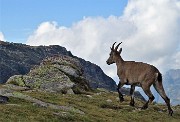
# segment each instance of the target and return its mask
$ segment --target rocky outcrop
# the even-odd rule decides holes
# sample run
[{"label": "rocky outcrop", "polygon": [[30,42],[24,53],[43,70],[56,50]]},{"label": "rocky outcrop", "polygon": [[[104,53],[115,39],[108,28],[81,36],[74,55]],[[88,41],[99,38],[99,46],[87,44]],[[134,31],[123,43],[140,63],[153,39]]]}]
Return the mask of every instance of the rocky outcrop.
[{"label": "rocky outcrop", "polygon": [[43,60],[41,64],[38,66],[34,66],[27,75],[15,75],[9,78],[6,84],[13,84],[22,87],[26,87],[30,89],[38,89],[49,92],[62,93],[68,93],[72,94],[75,93],[79,93],[84,92],[90,90],[89,84],[88,84],[86,80],[83,76],[82,67],[80,63],[77,59],[69,57],[69,56],[60,55],[58,56],[50,57]]}]

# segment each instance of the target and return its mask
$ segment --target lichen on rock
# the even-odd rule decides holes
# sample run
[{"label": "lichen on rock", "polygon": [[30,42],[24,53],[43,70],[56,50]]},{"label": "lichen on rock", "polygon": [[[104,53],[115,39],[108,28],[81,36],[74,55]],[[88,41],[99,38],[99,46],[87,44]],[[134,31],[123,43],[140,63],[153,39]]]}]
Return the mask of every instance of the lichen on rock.
[{"label": "lichen on rock", "polygon": [[[71,95],[74,91],[75,93],[88,90],[90,89],[88,84],[86,80],[82,77],[83,71],[82,73],[82,68],[79,62],[75,59],[67,56],[59,55],[60,56],[49,57],[45,58],[39,66],[36,66],[32,68],[28,74],[24,75],[17,75],[10,77],[7,83],[8,84],[12,84],[23,87],[27,87],[33,89],[38,89],[49,92],[54,92],[67,94],[65,93],[71,93]],[[79,87],[79,88],[76,87],[80,86]]]},{"label": "lichen on rock", "polygon": [[11,77],[10,77],[6,83],[9,84],[13,84],[18,86],[22,86],[22,87],[26,86],[24,82],[23,77],[22,75],[15,75]]}]

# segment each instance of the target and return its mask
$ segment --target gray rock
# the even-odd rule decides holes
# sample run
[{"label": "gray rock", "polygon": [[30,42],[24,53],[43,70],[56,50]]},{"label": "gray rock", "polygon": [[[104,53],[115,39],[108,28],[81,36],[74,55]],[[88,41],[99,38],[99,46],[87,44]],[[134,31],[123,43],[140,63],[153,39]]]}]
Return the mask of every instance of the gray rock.
[{"label": "gray rock", "polygon": [[0,103],[7,103],[9,100],[9,98],[5,96],[1,96],[0,94]]},{"label": "gray rock", "polygon": [[67,93],[65,94],[74,94],[73,90],[71,89],[67,90]]},{"label": "gray rock", "polygon": [[0,95],[3,96],[8,96],[6,97],[11,96],[12,96],[13,90],[4,88],[0,88]]},{"label": "gray rock", "polygon": [[67,94],[65,93],[70,92],[69,90],[71,89],[72,90],[71,88],[75,85],[74,84],[73,82],[49,82],[47,83],[42,83],[40,87],[41,90],[44,90],[50,92],[63,93]]},{"label": "gray rock", "polygon": [[60,69],[60,70],[66,74],[76,78],[80,76],[80,73],[78,72],[79,71],[69,66],[59,65],[58,67],[56,64],[56,67]]},{"label": "gray rock", "polygon": [[[17,98],[26,100],[31,102],[35,105],[39,107],[43,107],[48,108],[61,110],[65,111],[78,113],[80,114],[84,114],[84,112],[78,109],[73,108],[75,107],[63,106],[55,105],[53,104],[44,102],[38,99],[32,97],[28,95],[26,95],[22,93],[8,89],[4,88],[1,88],[0,91],[0,96],[1,94],[0,98],[2,98],[2,102],[5,102],[9,100],[8,97],[14,97]],[[6,95],[7,97],[5,97]],[[3,95],[5,96],[2,96]]]},{"label": "gray rock", "polygon": [[93,97],[90,95],[86,95],[86,97],[91,98]]},{"label": "gray rock", "polygon": [[113,100],[110,99],[106,100],[106,102],[111,103],[112,101]]},{"label": "gray rock", "polygon": [[2,86],[13,90],[20,91],[24,91],[29,90],[31,89],[27,87],[23,87],[16,85],[11,84],[7,84]]}]

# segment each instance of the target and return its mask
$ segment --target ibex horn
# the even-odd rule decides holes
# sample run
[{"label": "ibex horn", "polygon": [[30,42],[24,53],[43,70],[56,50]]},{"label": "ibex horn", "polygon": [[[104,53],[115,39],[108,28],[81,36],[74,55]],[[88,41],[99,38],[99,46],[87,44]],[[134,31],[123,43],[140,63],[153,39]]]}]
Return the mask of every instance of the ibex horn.
[{"label": "ibex horn", "polygon": [[120,43],[116,46],[115,50],[117,50],[119,46],[122,42]]},{"label": "ibex horn", "polygon": [[116,42],[112,45],[112,49],[114,50],[114,46]]}]

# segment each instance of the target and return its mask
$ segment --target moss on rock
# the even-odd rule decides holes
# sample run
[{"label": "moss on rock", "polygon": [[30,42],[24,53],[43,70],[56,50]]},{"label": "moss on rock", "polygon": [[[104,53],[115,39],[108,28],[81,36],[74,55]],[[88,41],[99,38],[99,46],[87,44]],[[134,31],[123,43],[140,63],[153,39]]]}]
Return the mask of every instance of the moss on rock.
[{"label": "moss on rock", "polygon": [[24,82],[23,77],[22,75],[15,75],[11,77],[10,77],[7,82],[7,84],[13,84],[19,86],[25,87],[26,86]]}]

